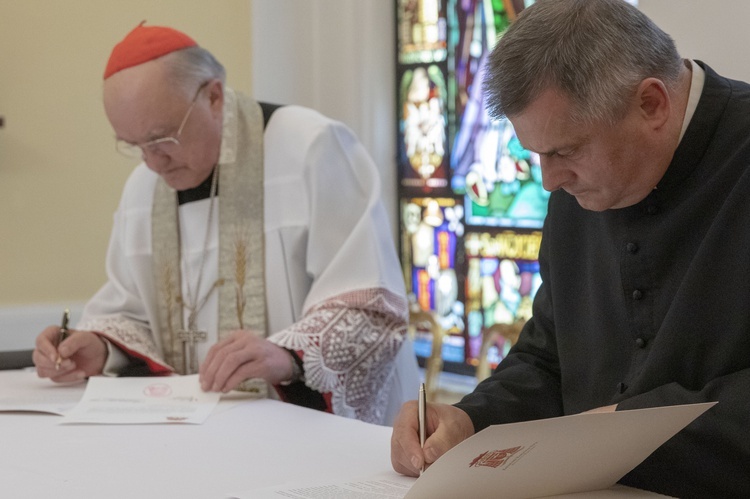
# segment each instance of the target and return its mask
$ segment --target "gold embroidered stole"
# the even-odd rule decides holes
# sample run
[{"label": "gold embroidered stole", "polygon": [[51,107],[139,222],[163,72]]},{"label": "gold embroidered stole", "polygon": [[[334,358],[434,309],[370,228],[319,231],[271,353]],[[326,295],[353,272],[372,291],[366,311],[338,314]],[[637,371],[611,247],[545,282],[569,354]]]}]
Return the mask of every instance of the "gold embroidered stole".
[{"label": "gold embroidered stole", "polygon": [[[235,329],[251,330],[260,336],[267,337],[266,318],[263,188],[263,116],[260,106],[253,100],[237,96],[230,88],[225,88],[224,119],[219,174],[219,285],[218,336],[220,340]],[[158,328],[165,357],[169,365],[181,371],[184,357],[184,345],[178,337],[178,331],[183,330],[183,304],[180,262],[180,242],[177,193],[159,177],[154,193],[152,224],[153,269],[158,297]],[[241,389],[255,393],[260,397],[267,397],[267,383],[260,378],[244,382]]]}]

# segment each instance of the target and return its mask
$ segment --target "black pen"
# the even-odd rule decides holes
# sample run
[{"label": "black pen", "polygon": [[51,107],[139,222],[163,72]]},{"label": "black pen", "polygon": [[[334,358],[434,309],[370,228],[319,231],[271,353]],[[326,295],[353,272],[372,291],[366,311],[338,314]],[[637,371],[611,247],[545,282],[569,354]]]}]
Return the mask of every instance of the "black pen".
[{"label": "black pen", "polygon": [[[420,445],[423,449],[425,441],[426,415],[426,399],[425,384],[421,383],[419,391],[418,402],[418,426]],[[420,476],[424,469],[424,459],[423,464],[420,472]]]},{"label": "black pen", "polygon": [[[69,333],[68,327],[69,319],[69,310],[65,309],[63,314],[62,321],[59,334],[58,346],[68,337]],[[55,370],[59,370],[62,359],[58,351],[58,356],[56,362]]]}]

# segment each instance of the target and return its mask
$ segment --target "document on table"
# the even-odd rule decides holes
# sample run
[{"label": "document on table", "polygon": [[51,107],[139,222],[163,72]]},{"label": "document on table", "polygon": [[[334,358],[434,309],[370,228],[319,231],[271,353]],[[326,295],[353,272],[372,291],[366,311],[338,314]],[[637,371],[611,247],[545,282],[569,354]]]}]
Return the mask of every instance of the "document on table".
[{"label": "document on table", "polygon": [[79,404],[65,415],[61,423],[120,424],[186,423],[199,424],[204,422],[217,405],[221,393],[203,392],[198,381],[198,375],[182,376],[113,378],[100,376],[90,377],[85,392]]},{"label": "document on table", "polygon": [[503,497],[513,498],[550,496],[608,489],[670,438],[715,404],[706,403],[600,413],[588,413],[519,423],[490,426],[451,449],[426,470],[406,495],[406,499],[452,497],[495,498],[501,490]]},{"label": "document on table", "polygon": [[337,498],[344,498],[355,497],[359,499],[402,499],[416,479],[400,475],[395,472],[391,472],[378,475],[334,483],[328,483],[314,484],[308,483],[286,484],[279,486],[253,490],[244,494],[231,496],[232,499],[279,499],[283,498],[302,499]]},{"label": "document on table", "polygon": [[66,384],[55,383],[47,379],[42,379],[38,377],[34,369],[0,371],[0,412],[22,411],[29,412],[39,412],[63,415],[76,406],[83,396],[86,385],[82,383]]},{"label": "document on table", "polygon": [[511,498],[556,497],[569,499],[578,498],[642,498],[665,497],[655,493],[616,485],[619,479],[640,463],[662,444],[715,404],[708,403],[601,413],[590,413],[518,423],[492,426],[480,432],[453,448],[427,469],[419,479],[400,476],[394,472],[361,478],[342,477],[339,481],[328,483],[286,483],[278,486],[252,490],[230,496],[235,499],[308,499],[324,497],[355,497],[365,499],[404,498],[408,499],[469,497],[473,498],[494,498],[499,496]]},{"label": "document on table", "polygon": [[[299,499],[341,498],[374,499],[403,499],[416,479],[394,474],[389,475],[385,474],[339,483],[316,485],[288,485],[257,489],[242,495],[230,496],[230,499],[280,499],[284,498]],[[670,497],[653,492],[628,487],[620,485],[615,485],[607,489],[558,495],[546,496],[546,499],[645,499],[665,498]],[[474,499],[472,488],[469,484],[465,489],[465,496]],[[455,496],[439,495],[430,499],[451,498]],[[490,498],[504,497],[496,492]]]}]

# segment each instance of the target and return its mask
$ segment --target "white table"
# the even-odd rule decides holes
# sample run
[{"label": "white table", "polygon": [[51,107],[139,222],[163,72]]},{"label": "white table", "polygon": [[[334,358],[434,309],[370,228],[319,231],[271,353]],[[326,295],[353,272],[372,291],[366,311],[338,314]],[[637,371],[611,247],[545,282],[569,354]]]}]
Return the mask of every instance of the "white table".
[{"label": "white table", "polygon": [[[390,444],[391,428],[369,424],[272,400],[245,400],[229,397],[223,399],[203,425],[60,425],[61,416],[37,413],[0,412],[0,497],[26,498],[53,497],[58,499],[119,498],[199,499],[224,498],[263,487],[270,487],[291,482],[317,484],[322,482],[337,483],[351,479],[391,473],[395,476],[390,463]],[[633,489],[616,487],[607,491],[560,496],[570,498],[613,498],[654,497],[659,495]],[[18,371],[0,371],[0,391],[18,380]]]},{"label": "white table", "polygon": [[[60,416],[35,413],[0,413],[0,497],[109,498],[221,498],[259,486],[270,486],[283,483],[291,479],[304,481],[339,480],[343,477],[374,474],[391,471],[389,444],[391,429],[270,400],[222,401],[203,425],[59,425]],[[0,390],[3,384],[4,372],[0,372]]]}]

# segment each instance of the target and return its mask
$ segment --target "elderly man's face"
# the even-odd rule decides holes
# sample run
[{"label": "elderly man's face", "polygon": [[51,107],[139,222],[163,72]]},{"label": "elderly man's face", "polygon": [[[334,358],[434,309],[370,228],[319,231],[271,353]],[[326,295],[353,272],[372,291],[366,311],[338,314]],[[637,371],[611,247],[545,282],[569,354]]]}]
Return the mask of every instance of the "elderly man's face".
[{"label": "elderly man's face", "polygon": [[629,112],[617,125],[577,125],[571,120],[572,106],[567,96],[553,89],[547,89],[523,112],[510,118],[519,139],[526,148],[540,154],[543,187],[549,191],[562,189],[574,196],[583,208],[595,211],[626,207],[634,204],[646,197],[652,188],[642,174],[647,166],[641,140],[644,130],[637,111]]},{"label": "elderly man's face", "polygon": [[177,190],[183,190],[198,186],[208,177],[218,161],[221,142],[223,95],[223,89],[220,82],[214,81],[199,89],[197,85],[192,94],[188,95],[168,83],[163,62],[156,60],[123,70],[107,79],[104,84],[104,101],[105,111],[118,139],[131,144],[142,144],[166,137],[175,137],[184,119],[184,124],[179,134],[179,145],[168,141],[156,147],[144,147],[143,158],[148,167],[162,177],[169,186]]}]

